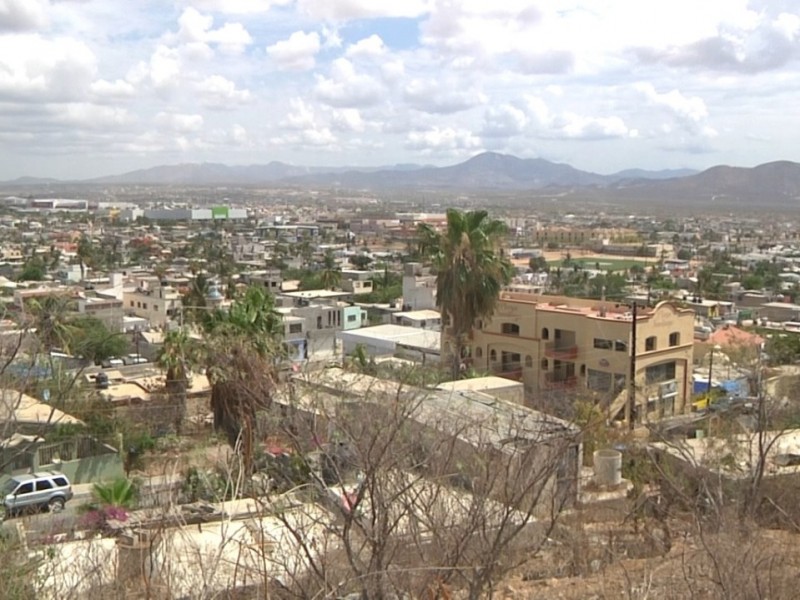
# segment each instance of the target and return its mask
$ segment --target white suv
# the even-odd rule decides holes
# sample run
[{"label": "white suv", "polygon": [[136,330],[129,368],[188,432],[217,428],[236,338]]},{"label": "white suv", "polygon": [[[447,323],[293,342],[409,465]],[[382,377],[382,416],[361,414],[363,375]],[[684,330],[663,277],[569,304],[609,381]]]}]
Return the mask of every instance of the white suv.
[{"label": "white suv", "polygon": [[6,515],[12,515],[19,512],[47,508],[52,512],[59,512],[73,496],[72,488],[68,478],[63,473],[52,471],[18,475],[11,478],[5,485],[2,491]]}]

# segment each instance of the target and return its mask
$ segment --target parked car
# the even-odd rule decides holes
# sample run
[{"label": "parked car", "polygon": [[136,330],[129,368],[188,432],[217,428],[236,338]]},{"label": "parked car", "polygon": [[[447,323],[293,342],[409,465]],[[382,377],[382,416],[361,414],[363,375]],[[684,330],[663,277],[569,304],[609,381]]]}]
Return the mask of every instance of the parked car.
[{"label": "parked car", "polygon": [[16,475],[9,480],[3,488],[5,514],[9,516],[22,512],[40,510],[46,508],[52,512],[60,512],[68,501],[74,496],[69,479],[61,472],[52,471],[29,474]]},{"label": "parked car", "polygon": [[125,364],[123,360],[119,358],[112,358],[104,360],[101,364],[103,368],[115,368],[123,366]]},{"label": "parked car", "polygon": [[141,364],[149,362],[146,358],[136,354],[130,354],[123,358],[123,360],[125,365],[132,365]]}]

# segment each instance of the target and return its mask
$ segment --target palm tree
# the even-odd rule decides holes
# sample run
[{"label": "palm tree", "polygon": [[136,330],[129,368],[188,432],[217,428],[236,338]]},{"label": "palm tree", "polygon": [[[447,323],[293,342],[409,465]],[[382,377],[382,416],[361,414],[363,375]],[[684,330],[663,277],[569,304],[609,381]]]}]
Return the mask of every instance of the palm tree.
[{"label": "palm tree", "polygon": [[428,224],[421,224],[418,233],[420,252],[431,260],[437,276],[437,304],[449,324],[444,332],[451,340],[453,378],[458,379],[467,338],[477,319],[490,317],[494,312],[502,287],[510,282],[513,272],[513,266],[499,247],[507,230],[505,224],[498,220],[489,219],[486,210],[463,212],[450,208],[447,212],[447,229],[440,233]]},{"label": "palm tree", "polygon": [[177,329],[167,333],[164,338],[164,342],[157,358],[157,362],[165,371],[165,387],[168,394],[177,406],[177,412],[175,418],[175,431],[180,433],[186,410],[186,393],[189,386],[188,376],[193,367],[200,362],[200,348],[188,334],[185,329]]},{"label": "palm tree", "polygon": [[120,478],[108,483],[95,483],[92,490],[93,494],[98,501],[105,506],[125,508],[132,508],[136,502],[138,491],[135,485],[128,479]]},{"label": "palm tree", "polygon": [[206,354],[207,372],[212,388],[211,402],[215,429],[224,432],[231,446],[237,448],[240,443],[245,471],[249,473],[252,463],[257,411],[269,408],[272,392],[277,380],[278,359],[283,355],[282,333],[283,327],[281,315],[275,310],[273,297],[259,287],[251,285],[242,296],[234,301],[227,312],[218,309],[206,317],[204,323],[208,338]]},{"label": "palm tree", "polygon": [[334,255],[329,249],[325,254],[323,260],[323,269],[320,275],[320,280],[324,289],[335,289],[339,284],[341,280],[341,271],[338,267]]},{"label": "palm tree", "polygon": [[36,334],[43,351],[50,352],[53,348],[69,354],[75,334],[75,328],[70,322],[71,313],[70,308],[71,299],[62,295],[51,294],[38,298],[32,298],[25,303],[30,315],[30,326],[36,330]]},{"label": "palm tree", "polygon": [[84,234],[81,237],[78,243],[76,252],[81,272],[81,279],[84,280],[86,267],[93,264],[94,252],[94,248],[91,239]]}]

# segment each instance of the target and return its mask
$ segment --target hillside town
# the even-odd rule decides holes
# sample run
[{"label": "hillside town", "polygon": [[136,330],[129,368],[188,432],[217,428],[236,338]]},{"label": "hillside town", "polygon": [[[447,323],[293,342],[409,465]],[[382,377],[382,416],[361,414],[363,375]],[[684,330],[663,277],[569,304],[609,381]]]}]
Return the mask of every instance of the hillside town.
[{"label": "hillside town", "polygon": [[[465,209],[401,205],[361,193],[324,199],[274,191],[260,200],[157,202],[7,196],[0,207],[0,297],[2,301],[2,484],[5,490],[4,551],[19,557],[3,567],[4,597],[101,598],[383,598],[584,597],[568,587],[576,578],[630,594],[633,584],[618,575],[633,558],[673,560],[678,548],[705,569],[719,549],[686,542],[746,518],[754,528],[791,533],[797,510],[792,495],[800,449],[800,399],[795,392],[800,371],[800,243],[795,222],[723,215],[631,215],[623,208],[530,211],[513,205],[485,211],[464,201]],[[702,593],[715,594],[720,576],[706,578]],[[649,583],[661,592],[677,584],[671,579]]]}]

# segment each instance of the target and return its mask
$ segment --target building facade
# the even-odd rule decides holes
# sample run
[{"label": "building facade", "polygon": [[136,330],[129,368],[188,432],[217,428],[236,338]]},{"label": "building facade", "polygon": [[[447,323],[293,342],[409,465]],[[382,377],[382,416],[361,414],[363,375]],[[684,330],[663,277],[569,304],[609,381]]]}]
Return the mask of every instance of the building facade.
[{"label": "building facade", "polygon": [[630,369],[634,363],[635,418],[640,421],[655,420],[686,411],[690,408],[694,312],[663,302],[652,308],[639,308],[636,321],[636,349],[631,353],[633,323],[631,308],[610,302],[503,292],[493,318],[476,324],[471,341],[471,360],[475,369],[523,382],[527,401],[532,402],[554,391],[581,391],[607,408],[610,418],[624,418],[630,391]]}]

